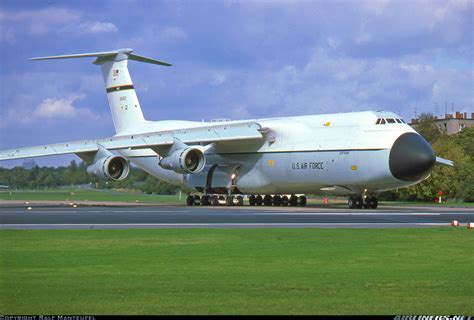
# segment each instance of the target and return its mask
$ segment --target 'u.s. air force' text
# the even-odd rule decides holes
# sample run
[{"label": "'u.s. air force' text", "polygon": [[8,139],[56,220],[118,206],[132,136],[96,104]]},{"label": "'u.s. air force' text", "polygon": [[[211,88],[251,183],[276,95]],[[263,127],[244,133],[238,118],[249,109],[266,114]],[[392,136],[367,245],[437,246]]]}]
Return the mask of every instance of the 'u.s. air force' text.
[{"label": "'u.s. air force' text", "polygon": [[291,168],[293,169],[291,170],[323,170],[323,162],[292,162]]}]

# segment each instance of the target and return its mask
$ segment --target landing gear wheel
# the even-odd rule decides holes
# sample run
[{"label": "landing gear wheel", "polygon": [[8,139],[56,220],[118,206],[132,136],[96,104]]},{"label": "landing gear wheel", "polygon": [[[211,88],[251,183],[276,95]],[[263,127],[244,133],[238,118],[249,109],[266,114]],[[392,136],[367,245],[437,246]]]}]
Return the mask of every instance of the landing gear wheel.
[{"label": "landing gear wheel", "polygon": [[218,206],[219,204],[219,200],[218,196],[214,195],[213,197],[212,195],[211,201],[211,205],[214,206]]},{"label": "landing gear wheel", "polygon": [[375,197],[371,197],[369,200],[369,205],[371,209],[377,209],[378,205],[378,199]]},{"label": "landing gear wheel", "polygon": [[243,206],[244,201],[242,196],[237,196],[237,206]]},{"label": "landing gear wheel", "polygon": [[263,199],[261,195],[258,195],[256,198],[256,204],[257,206],[261,206],[263,202]]},{"label": "landing gear wheel", "polygon": [[360,196],[358,197],[356,197],[355,200],[355,207],[358,209],[362,209],[363,207],[364,202],[362,197]]},{"label": "landing gear wheel", "polygon": [[194,197],[192,195],[188,195],[186,199],[186,202],[188,206],[190,206],[194,205]]},{"label": "landing gear wheel", "polygon": [[348,201],[348,205],[349,209],[355,209],[356,207],[356,203],[355,198],[351,196],[352,197],[349,197]]},{"label": "landing gear wheel", "polygon": [[226,199],[226,205],[229,206],[233,206],[234,204],[234,196],[227,196]]},{"label": "landing gear wheel", "polygon": [[298,199],[298,205],[303,207],[306,206],[307,202],[307,198],[304,196],[299,196]]},{"label": "landing gear wheel", "polygon": [[206,206],[210,205],[210,197],[211,196],[205,195],[201,197],[201,205]]},{"label": "landing gear wheel", "polygon": [[256,197],[254,195],[250,195],[248,199],[250,207],[251,206],[255,206],[256,204]]},{"label": "landing gear wheel", "polygon": [[363,201],[363,208],[366,209],[370,209],[370,199],[371,199],[370,197],[366,197]]},{"label": "landing gear wheel", "polygon": [[282,199],[282,203],[281,201],[282,206],[288,206],[289,202],[289,200],[287,196],[284,196],[280,199]]},{"label": "landing gear wheel", "polygon": [[292,195],[289,200],[290,205],[293,206],[297,206],[298,204],[298,197],[297,197],[294,195]]},{"label": "landing gear wheel", "polygon": [[281,206],[282,202],[282,200],[281,196],[277,195],[276,194],[273,198],[273,202],[274,206]]},{"label": "landing gear wheel", "polygon": [[272,204],[272,197],[269,195],[265,195],[263,199],[263,202],[265,206],[271,206]]}]

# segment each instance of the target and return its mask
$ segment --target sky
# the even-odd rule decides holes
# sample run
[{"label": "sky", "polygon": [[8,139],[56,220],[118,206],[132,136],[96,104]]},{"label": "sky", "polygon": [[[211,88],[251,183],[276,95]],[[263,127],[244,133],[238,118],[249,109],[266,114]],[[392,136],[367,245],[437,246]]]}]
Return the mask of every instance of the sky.
[{"label": "sky", "polygon": [[[168,68],[130,61],[129,68],[146,120],[206,120],[228,118],[235,120],[300,115],[375,110],[393,111],[408,120],[424,112],[443,114],[448,111],[474,112],[474,1],[353,0],[297,1],[276,0],[256,1],[218,0],[154,1],[111,0],[105,1],[1,0],[0,8],[0,149],[5,149],[112,136],[115,132],[99,67],[92,64],[92,59],[29,61],[31,57],[112,50],[120,48],[133,48],[135,53],[172,63],[173,67]],[[67,165],[75,156],[35,158],[39,166]],[[24,160],[0,162],[3,167],[21,165]]]}]

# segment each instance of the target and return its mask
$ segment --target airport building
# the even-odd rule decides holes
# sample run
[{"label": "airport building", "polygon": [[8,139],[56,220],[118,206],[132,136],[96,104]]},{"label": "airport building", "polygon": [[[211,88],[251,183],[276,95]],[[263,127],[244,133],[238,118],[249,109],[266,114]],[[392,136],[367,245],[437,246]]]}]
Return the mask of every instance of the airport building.
[{"label": "airport building", "polygon": [[[470,127],[474,127],[474,113],[471,113],[469,118],[468,113],[455,112],[455,114],[445,114],[444,118],[435,116],[435,123],[441,130],[449,135],[455,134],[461,131],[462,129]],[[417,119],[412,119],[410,125],[416,129],[418,123]]]}]

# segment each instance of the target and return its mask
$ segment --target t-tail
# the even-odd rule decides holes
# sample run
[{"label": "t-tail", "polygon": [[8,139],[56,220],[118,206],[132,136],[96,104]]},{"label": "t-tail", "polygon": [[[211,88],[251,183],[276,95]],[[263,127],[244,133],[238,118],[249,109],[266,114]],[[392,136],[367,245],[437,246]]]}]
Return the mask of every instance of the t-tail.
[{"label": "t-tail", "polygon": [[145,121],[128,69],[128,60],[132,60],[165,66],[171,66],[171,64],[161,61],[141,56],[134,54],[132,49],[121,49],[113,51],[55,56],[33,58],[30,60],[39,60],[77,58],[96,57],[93,63],[101,66],[103,76],[109,103],[115,128],[117,134],[133,133],[134,129],[139,128]]}]

